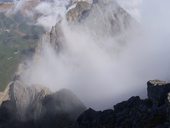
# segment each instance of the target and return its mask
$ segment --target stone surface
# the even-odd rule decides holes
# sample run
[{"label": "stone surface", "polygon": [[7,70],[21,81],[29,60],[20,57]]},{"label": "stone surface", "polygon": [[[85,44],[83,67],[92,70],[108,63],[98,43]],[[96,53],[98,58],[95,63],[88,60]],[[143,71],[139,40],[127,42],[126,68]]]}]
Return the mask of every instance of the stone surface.
[{"label": "stone surface", "polygon": [[78,1],[80,2],[76,2],[75,7],[69,10],[66,15],[67,21],[72,22],[76,22],[82,20],[82,19],[90,10],[92,6],[93,5],[85,1]]}]

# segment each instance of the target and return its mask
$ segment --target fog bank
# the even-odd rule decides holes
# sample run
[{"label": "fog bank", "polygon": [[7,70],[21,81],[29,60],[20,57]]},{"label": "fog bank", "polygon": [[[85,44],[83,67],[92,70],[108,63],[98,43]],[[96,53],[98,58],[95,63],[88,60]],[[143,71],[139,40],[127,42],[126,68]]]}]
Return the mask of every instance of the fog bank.
[{"label": "fog bank", "polygon": [[[131,11],[139,22],[138,26],[135,24],[132,28],[124,32],[118,36],[113,36],[107,35],[107,25],[105,28],[106,31],[97,31],[99,30],[103,30],[102,26],[95,26],[89,29],[88,25],[82,26],[77,25],[73,26],[69,26],[66,22],[62,22],[61,27],[66,40],[63,44],[65,49],[61,52],[57,54],[55,50],[49,43],[47,37],[42,38],[42,48],[40,54],[34,60],[29,62],[27,67],[22,76],[26,84],[38,84],[46,86],[54,91],[64,88],[72,90],[87,106],[99,109],[109,107],[119,101],[124,100],[133,95],[138,95],[145,96],[143,90],[146,90],[146,82],[151,79],[160,79],[168,81],[170,73],[169,68],[170,61],[169,50],[169,39],[168,35],[170,31],[169,24],[170,17],[167,13],[169,9],[168,8],[166,2],[156,1],[148,1],[144,0],[141,6],[141,1],[138,3],[123,2],[122,7],[130,8],[140,4],[140,9],[135,7],[135,11]],[[55,10],[59,9],[53,8],[49,12],[42,9],[47,7],[50,8],[51,6],[48,2],[37,5],[36,10],[47,15],[44,17],[40,17],[36,22],[46,27],[44,28],[51,28],[47,25],[53,25],[57,22],[56,17],[63,15],[65,13]],[[104,14],[102,11],[103,17],[107,14],[108,9]],[[94,36],[92,31],[96,32]],[[107,24],[107,18],[105,22]],[[60,2],[56,0],[55,2]]]}]

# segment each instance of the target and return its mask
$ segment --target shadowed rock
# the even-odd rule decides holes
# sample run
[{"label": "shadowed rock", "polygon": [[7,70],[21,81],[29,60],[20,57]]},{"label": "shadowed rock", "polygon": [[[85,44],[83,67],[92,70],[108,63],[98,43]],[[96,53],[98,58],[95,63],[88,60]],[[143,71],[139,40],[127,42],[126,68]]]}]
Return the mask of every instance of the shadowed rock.
[{"label": "shadowed rock", "polygon": [[[22,108],[26,101],[22,102],[25,98],[29,101],[26,96],[28,93],[24,87],[23,87],[17,82],[17,87],[16,83],[11,86],[15,86],[10,89],[17,90],[24,91],[19,94],[15,94],[15,90],[11,96],[15,99],[14,100],[10,99],[2,103],[0,109],[0,128],[24,128],[57,128],[55,127],[64,128],[169,128],[170,124],[170,116],[169,118],[170,108],[169,95],[163,99],[164,95],[160,98],[167,102],[161,102],[161,104],[156,104],[158,99],[154,97],[147,99],[142,99],[138,96],[132,97],[126,101],[114,105],[114,109],[110,109],[102,111],[96,111],[91,108],[85,111],[85,107],[81,101],[71,92],[68,90],[64,89],[60,91],[46,95],[42,97],[41,93],[36,94],[33,101],[37,102],[28,102],[31,104],[27,104],[29,107],[26,112],[26,116],[25,120],[18,118],[18,103]],[[148,86],[152,86],[152,88],[159,86],[161,88],[157,90],[158,95],[167,86],[170,84],[165,82],[155,80],[148,82]],[[38,118],[33,118],[35,113],[39,111],[40,112],[39,116],[35,116]],[[42,107],[37,107],[37,103]],[[23,95],[23,98],[19,97]]]},{"label": "shadowed rock", "polygon": [[77,121],[78,123],[78,128],[169,128],[170,124],[170,115],[169,117],[170,112],[170,108],[169,95],[168,96],[168,101],[167,98],[167,92],[169,92],[169,83],[167,83],[163,81],[154,80],[152,81],[148,81],[148,83],[147,83],[149,87],[148,92],[149,99],[142,100],[139,96],[133,97],[132,97],[126,101],[124,101],[115,105],[113,110],[108,110],[101,112],[102,111],[97,111],[90,109],[81,114]]},{"label": "shadowed rock", "polygon": [[[3,93],[3,95],[1,101],[3,103],[6,101],[11,101],[9,102],[13,104],[13,108],[17,109],[16,110],[16,117],[21,120],[34,119],[39,117],[37,117],[41,112],[41,106],[40,102],[45,96],[46,95],[50,93],[50,92],[47,88],[35,85],[34,86],[30,86],[24,85],[21,81],[17,80],[15,80],[9,84],[7,88]],[[35,111],[31,111],[32,110],[33,110]],[[29,113],[31,112],[31,114]]]},{"label": "shadowed rock", "polygon": [[52,29],[50,33],[50,43],[53,48],[58,52],[59,52],[63,49],[65,41],[65,37],[61,26],[60,23],[58,23],[53,27],[52,28]]},{"label": "shadowed rock", "polygon": [[46,113],[46,114],[51,115],[53,115],[65,113],[69,115],[71,117],[69,118],[76,119],[80,114],[81,113],[82,113],[86,108],[82,102],[70,91],[66,89],[62,89],[64,90],[61,90],[55,93],[48,95],[43,99],[42,103],[45,109]]},{"label": "shadowed rock", "polygon": [[148,97],[151,101],[152,100],[155,105],[159,105],[164,104],[167,99],[166,99],[168,95],[168,94],[170,91],[170,84],[165,82],[166,81],[154,80],[150,80],[152,81],[148,81],[147,85],[147,89]]}]

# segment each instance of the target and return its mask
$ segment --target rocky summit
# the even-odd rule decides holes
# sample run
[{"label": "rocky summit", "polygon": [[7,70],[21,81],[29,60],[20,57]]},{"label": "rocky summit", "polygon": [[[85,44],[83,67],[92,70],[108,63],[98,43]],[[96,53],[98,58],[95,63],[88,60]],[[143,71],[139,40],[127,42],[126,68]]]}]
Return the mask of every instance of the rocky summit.
[{"label": "rocky summit", "polygon": [[[91,108],[87,109],[83,104],[71,91],[65,89],[55,93],[51,93],[46,91],[46,93],[42,93],[42,91],[47,89],[39,89],[36,91],[29,91],[34,89],[30,87],[25,87],[17,82],[14,84],[9,85],[8,90],[9,88],[8,94],[16,97],[15,99],[11,98],[3,101],[0,107],[0,128],[50,128],[57,128],[55,127],[64,128],[169,128],[170,126],[170,96],[168,88],[170,88],[170,84],[163,81],[153,80],[155,81],[148,81],[147,85],[148,99],[142,99],[138,96],[134,96],[127,100],[117,104],[111,109],[106,110],[102,111],[96,111]],[[27,104],[27,109],[22,105],[26,102],[21,98],[26,98],[27,100],[32,101]],[[14,87],[20,86],[20,88],[24,92],[19,93]],[[20,104],[20,108],[16,107]],[[17,96],[20,100],[17,101]],[[14,90],[10,90],[11,87]],[[23,116],[24,113],[27,116]],[[31,96],[34,94],[34,97]]]},{"label": "rocky summit", "polygon": [[157,80],[152,80],[147,82],[147,88],[148,98],[146,99],[142,99],[141,100],[139,96],[132,97],[126,101],[124,101],[115,105],[113,109],[102,111],[96,111],[90,108],[80,115],[80,116],[77,121],[78,124],[80,128],[169,128],[170,126],[169,109],[170,111],[169,104],[169,93],[170,84],[163,81]]}]

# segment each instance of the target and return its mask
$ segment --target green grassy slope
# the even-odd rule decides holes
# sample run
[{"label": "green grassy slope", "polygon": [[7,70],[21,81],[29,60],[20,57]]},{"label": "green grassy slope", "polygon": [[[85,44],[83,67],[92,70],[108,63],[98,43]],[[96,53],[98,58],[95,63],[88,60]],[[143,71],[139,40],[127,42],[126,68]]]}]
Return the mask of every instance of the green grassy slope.
[{"label": "green grassy slope", "polygon": [[9,82],[13,77],[19,63],[20,63],[21,59],[27,57],[27,56],[29,53],[34,52],[34,50],[37,44],[38,40],[43,33],[44,31],[42,27],[37,26],[28,24],[28,19],[27,19],[23,17],[19,14],[14,15],[16,16],[9,17],[5,16],[2,12],[0,15],[0,91],[4,90],[7,85]]}]

